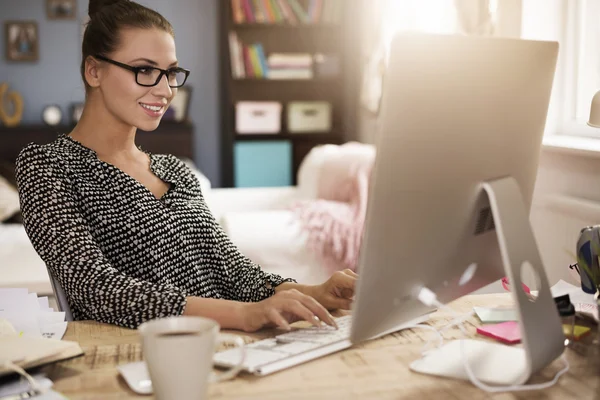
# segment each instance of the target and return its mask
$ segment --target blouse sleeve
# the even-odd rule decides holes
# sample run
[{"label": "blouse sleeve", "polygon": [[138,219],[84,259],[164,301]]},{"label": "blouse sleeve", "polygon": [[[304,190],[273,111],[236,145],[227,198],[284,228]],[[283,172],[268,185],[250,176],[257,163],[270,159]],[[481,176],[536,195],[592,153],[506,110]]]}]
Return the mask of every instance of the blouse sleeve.
[{"label": "blouse sleeve", "polygon": [[17,161],[16,175],[25,229],[34,247],[66,294],[71,308],[82,318],[133,328],[148,320],[163,317],[182,314],[186,304],[186,295],[172,285],[161,285],[127,276],[112,266],[95,241],[78,208],[70,183],[69,177],[57,158],[49,155],[45,149],[32,143],[22,151]]},{"label": "blouse sleeve", "polygon": [[285,279],[279,275],[263,271],[260,266],[241,253],[237,247],[226,234],[219,224],[215,223],[219,240],[220,241],[221,251],[228,261],[228,279],[225,283],[226,288],[225,293],[228,294],[228,299],[247,302],[254,302],[263,300],[271,296],[275,293],[275,287],[284,282],[297,282],[293,279],[289,278]]},{"label": "blouse sleeve", "polygon": [[201,186],[199,181],[191,170],[185,164],[181,163],[181,172],[185,177],[184,179],[187,184],[194,186],[201,195],[203,207],[214,227],[221,253],[226,261],[227,273],[222,284],[222,294],[225,299],[247,302],[255,302],[263,300],[271,296],[275,293],[275,287],[285,282],[297,282],[291,278],[284,278],[276,274],[265,272],[262,268],[240,252],[240,251],[227,235],[221,226],[216,220],[212,214],[202,195]]}]

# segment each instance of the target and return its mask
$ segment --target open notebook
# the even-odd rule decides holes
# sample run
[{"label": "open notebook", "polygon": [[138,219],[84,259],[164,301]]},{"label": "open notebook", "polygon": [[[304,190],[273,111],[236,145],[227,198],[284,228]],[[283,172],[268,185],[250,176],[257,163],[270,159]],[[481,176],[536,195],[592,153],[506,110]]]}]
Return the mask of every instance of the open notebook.
[{"label": "open notebook", "polygon": [[36,337],[18,336],[2,336],[0,339],[0,377],[14,372],[10,369],[3,367],[5,360],[11,361],[22,368],[27,369],[80,356],[83,355],[83,351],[77,342]]}]

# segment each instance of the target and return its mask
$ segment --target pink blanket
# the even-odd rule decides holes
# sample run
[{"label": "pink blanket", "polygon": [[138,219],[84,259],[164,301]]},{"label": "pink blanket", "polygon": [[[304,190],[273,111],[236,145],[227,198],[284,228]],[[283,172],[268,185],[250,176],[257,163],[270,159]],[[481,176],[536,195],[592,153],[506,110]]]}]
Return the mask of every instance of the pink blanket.
[{"label": "pink blanket", "polygon": [[372,168],[375,157],[375,151],[373,146],[352,142],[340,146],[335,154],[328,156],[319,169],[319,177],[316,199],[296,202],[292,207],[299,218],[304,231],[308,234],[308,247],[323,259],[325,267],[332,272],[348,268],[356,271],[366,212],[369,183]]}]

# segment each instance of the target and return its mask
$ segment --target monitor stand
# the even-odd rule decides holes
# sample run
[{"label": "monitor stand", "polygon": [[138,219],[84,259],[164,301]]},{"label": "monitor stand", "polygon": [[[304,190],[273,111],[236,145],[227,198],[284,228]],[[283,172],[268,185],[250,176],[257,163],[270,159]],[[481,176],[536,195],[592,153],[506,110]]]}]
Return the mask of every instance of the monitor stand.
[{"label": "monitor stand", "polygon": [[[490,202],[501,255],[506,275],[509,279],[522,339],[522,346],[518,347],[504,345],[486,340],[475,340],[471,339],[455,340],[437,349],[430,351],[421,359],[415,361],[409,366],[412,370],[422,373],[468,380],[468,376],[464,366],[461,345],[463,345],[470,368],[477,378],[488,384],[507,385],[519,385],[525,383],[532,374],[544,368],[560,356],[565,348],[565,340],[559,316],[552,296],[547,278],[529,220],[529,216],[517,182],[513,177],[507,177],[481,184]],[[539,294],[535,301],[531,301],[522,289],[521,270],[528,262],[537,276]]]}]

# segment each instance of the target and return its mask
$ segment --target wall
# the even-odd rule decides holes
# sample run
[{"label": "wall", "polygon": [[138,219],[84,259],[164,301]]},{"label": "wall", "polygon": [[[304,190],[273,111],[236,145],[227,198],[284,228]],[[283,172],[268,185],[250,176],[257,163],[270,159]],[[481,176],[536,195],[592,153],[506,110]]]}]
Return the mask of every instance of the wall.
[{"label": "wall", "polygon": [[[55,21],[46,19],[45,0],[0,0],[0,21],[3,38],[4,32],[3,22],[9,20],[37,20],[40,38],[40,60],[36,63],[8,63],[5,58],[4,40],[0,40],[0,82],[7,81],[11,88],[21,93],[25,99],[24,124],[42,123],[41,114],[45,105],[56,104],[62,108],[66,124],[71,103],[84,101],[84,91],[79,72],[81,52],[80,41],[82,20],[87,14],[88,0],[78,0],[78,20]],[[175,29],[177,51],[180,64],[192,71],[187,84],[193,89],[190,110],[191,119],[195,125],[195,160],[198,166],[209,178],[215,186],[220,186],[220,160],[218,82],[218,0],[179,0],[175,1],[139,0],[139,2],[160,12],[171,22]]]}]

